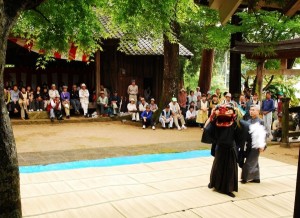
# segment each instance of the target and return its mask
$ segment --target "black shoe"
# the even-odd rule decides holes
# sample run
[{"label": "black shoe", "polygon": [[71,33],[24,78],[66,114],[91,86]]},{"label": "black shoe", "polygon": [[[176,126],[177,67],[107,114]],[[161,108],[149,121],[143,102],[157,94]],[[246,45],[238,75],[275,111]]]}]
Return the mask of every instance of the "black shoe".
[{"label": "black shoe", "polygon": [[49,119],[52,121],[50,122],[54,122],[54,118]]},{"label": "black shoe", "polygon": [[208,187],[210,189],[212,189],[213,188],[209,182]]},{"label": "black shoe", "polygon": [[235,196],[232,192],[228,192],[230,193],[227,193],[227,195],[233,198],[235,198]]},{"label": "black shoe", "polygon": [[70,116],[66,116],[66,119],[70,119]]},{"label": "black shoe", "polygon": [[260,183],[260,179],[255,179],[249,182],[253,183]]},{"label": "black shoe", "polygon": [[241,180],[242,185],[243,184],[246,184],[248,182],[245,180]]},{"label": "black shoe", "polygon": [[163,127],[161,128],[165,130],[166,128],[167,127]]},{"label": "black shoe", "polygon": [[274,142],[277,142],[277,139],[273,139],[270,141]]}]

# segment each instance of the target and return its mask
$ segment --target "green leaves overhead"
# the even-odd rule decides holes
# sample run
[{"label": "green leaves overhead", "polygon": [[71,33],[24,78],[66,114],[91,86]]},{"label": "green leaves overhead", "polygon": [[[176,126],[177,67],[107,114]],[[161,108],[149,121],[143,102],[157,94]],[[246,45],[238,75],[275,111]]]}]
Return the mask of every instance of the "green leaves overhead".
[{"label": "green leaves overhead", "polygon": [[245,11],[237,14],[242,18],[240,29],[240,31],[244,33],[243,35],[245,39],[249,42],[259,42],[257,43],[276,42],[282,40],[292,39],[298,37],[300,33],[300,19],[298,15],[292,18],[288,17],[277,11],[265,11],[259,10],[261,11],[251,12]]},{"label": "green leaves overhead", "polygon": [[52,51],[64,52],[68,50],[71,42],[73,42],[77,45],[79,49],[87,53],[92,53],[99,48],[98,39],[107,37],[107,34],[99,21],[98,12],[96,9],[97,1],[89,0],[59,0],[61,1],[53,0],[49,0],[34,9],[26,11],[22,13],[15,27],[12,32],[13,36],[30,39],[34,39],[40,49],[43,49],[47,52],[54,52]]}]

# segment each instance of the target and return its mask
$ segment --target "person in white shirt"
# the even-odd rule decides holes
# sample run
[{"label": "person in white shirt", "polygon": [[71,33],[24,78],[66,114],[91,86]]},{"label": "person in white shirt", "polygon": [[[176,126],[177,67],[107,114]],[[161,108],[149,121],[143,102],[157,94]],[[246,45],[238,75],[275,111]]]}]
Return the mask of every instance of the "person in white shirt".
[{"label": "person in white shirt", "polygon": [[195,93],[196,98],[198,98],[199,95],[201,98],[201,94],[200,87],[197,87]]},{"label": "person in white shirt", "polygon": [[[172,100],[173,101],[169,103],[170,107],[171,111],[172,109],[173,115],[172,113],[173,117],[173,118],[175,125],[178,129],[179,130],[188,128],[185,126],[185,122],[184,117],[181,112],[179,104],[177,102],[177,98],[173,97]],[[182,126],[181,128],[178,121],[180,120]]]},{"label": "person in white shirt", "polygon": [[139,105],[139,112],[141,113],[145,111],[146,109],[146,107],[148,104],[143,97],[142,99],[141,97],[141,103]]},{"label": "person in white shirt", "polygon": [[190,93],[190,95],[188,97],[188,104],[189,106],[192,101],[194,102],[197,102],[197,96],[193,93],[195,92],[191,90]]},{"label": "person in white shirt", "polygon": [[50,100],[53,99],[57,98],[55,97],[60,97],[60,95],[57,89],[56,90],[56,86],[57,85],[53,84],[52,83],[51,88],[48,93],[49,93]]},{"label": "person in white shirt", "polygon": [[97,100],[97,105],[100,112],[101,116],[108,116],[108,99],[106,95],[105,97],[105,93],[104,91],[100,91],[100,95]]},{"label": "person in white shirt", "polygon": [[158,109],[157,103],[156,105],[155,103],[155,99],[153,98],[152,97],[150,101],[152,102],[148,105],[150,105],[150,109],[154,114]]},{"label": "person in white shirt", "polygon": [[57,120],[63,120],[62,116],[61,107],[61,102],[59,97],[55,97],[55,98],[50,100],[50,118],[51,122],[54,122],[55,117],[57,117]]},{"label": "person in white shirt", "polygon": [[132,121],[137,121],[141,120],[139,118],[139,113],[136,106],[135,100],[136,99],[132,98],[131,97],[130,102],[129,104],[128,102],[127,109],[129,113],[129,115],[130,113],[132,117]]},{"label": "person in white shirt", "polygon": [[84,112],[84,117],[88,118],[88,113],[89,97],[89,92],[86,88],[86,86],[83,82],[79,91],[79,96],[81,105]]},{"label": "person in white shirt", "polygon": [[195,106],[190,106],[190,107],[186,114],[186,120],[187,126],[197,126],[196,119],[197,116],[196,111],[194,107]]}]

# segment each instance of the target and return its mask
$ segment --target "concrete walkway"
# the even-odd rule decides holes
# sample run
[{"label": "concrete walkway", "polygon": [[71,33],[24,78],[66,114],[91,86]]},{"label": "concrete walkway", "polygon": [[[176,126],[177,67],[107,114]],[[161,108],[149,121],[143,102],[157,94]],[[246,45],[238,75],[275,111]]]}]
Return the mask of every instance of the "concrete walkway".
[{"label": "concrete walkway", "polygon": [[60,217],[64,218],[73,217],[83,218],[106,217],[111,218],[126,217],[130,218],[155,217],[167,218],[184,217],[194,218],[199,217],[265,217],[292,217],[294,205],[296,174],[296,166],[289,165],[284,163],[264,158],[260,158],[262,184],[239,184],[239,191],[234,199],[218,193],[207,188],[213,158],[194,158],[196,159],[179,160],[153,163],[101,168],[91,168],[63,171],[56,171],[43,173],[21,174],[21,185],[23,217]]}]

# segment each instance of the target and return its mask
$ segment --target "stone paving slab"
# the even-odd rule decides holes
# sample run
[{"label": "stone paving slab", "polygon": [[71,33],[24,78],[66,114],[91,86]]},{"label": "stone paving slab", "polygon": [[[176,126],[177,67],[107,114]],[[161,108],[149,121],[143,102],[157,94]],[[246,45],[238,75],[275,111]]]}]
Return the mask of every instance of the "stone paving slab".
[{"label": "stone paving slab", "polygon": [[176,160],[152,163],[100,168],[90,168],[29,174],[21,174],[21,186],[23,217],[62,217],[66,218],[81,217],[110,217],[114,218],[123,217],[133,218],[152,217],[168,218],[187,217],[273,217],[292,217],[293,213],[297,167],[265,158],[260,158],[261,174],[261,184],[239,184],[239,191],[234,198],[220,194],[207,188],[213,158],[196,158],[184,160]]}]

